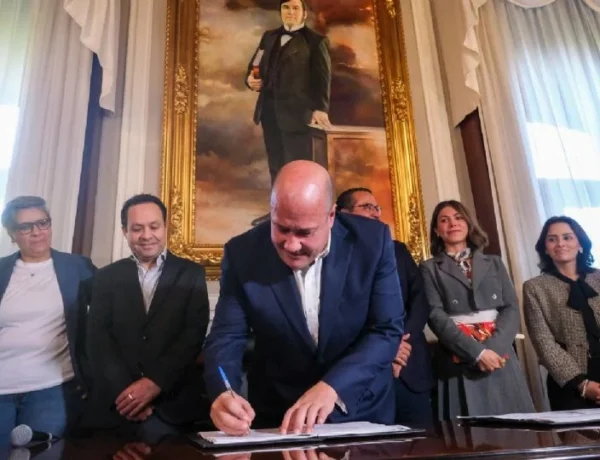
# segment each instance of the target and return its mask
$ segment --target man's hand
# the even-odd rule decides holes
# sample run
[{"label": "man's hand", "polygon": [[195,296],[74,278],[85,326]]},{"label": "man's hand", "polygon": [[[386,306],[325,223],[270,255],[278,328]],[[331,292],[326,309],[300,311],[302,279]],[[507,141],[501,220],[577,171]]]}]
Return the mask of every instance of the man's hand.
[{"label": "man's hand", "polygon": [[233,397],[227,390],[218,396],[211,406],[210,416],[215,426],[226,434],[239,436],[248,434],[251,424],[255,417],[255,413],[248,401],[236,394]]},{"label": "man's hand", "polygon": [[298,400],[286,413],[279,431],[283,434],[290,432],[297,434],[304,432],[311,433],[315,423],[322,424],[333,410],[338,397],[337,393],[331,386],[324,382],[320,381],[307,391]]},{"label": "man's hand", "polygon": [[477,364],[479,368],[482,372],[492,372],[496,370],[504,367],[506,360],[490,349],[486,349],[483,353],[480,359]]},{"label": "man's hand", "polygon": [[254,91],[255,91],[259,92],[262,88],[262,79],[257,79],[253,77],[252,73],[251,72],[247,78],[247,83],[250,88]]},{"label": "man's hand", "polygon": [[410,334],[406,334],[403,336],[396,355],[392,364],[393,372],[395,378],[398,378],[402,369],[407,366],[408,360],[412,351],[412,345],[408,341]]},{"label": "man's hand", "polygon": [[152,406],[148,406],[139,413],[139,415],[126,417],[128,421],[135,422],[142,422],[149,418],[153,413],[153,408]]},{"label": "man's hand", "polygon": [[312,115],[311,121],[310,124],[312,124],[317,125],[325,129],[330,129],[333,127],[332,126],[329,120],[328,115],[325,111],[315,110]]},{"label": "man's hand", "polygon": [[151,447],[141,442],[127,444],[122,448],[113,456],[113,460],[142,460],[148,457],[152,452]]},{"label": "man's hand", "polygon": [[130,385],[118,396],[115,402],[117,411],[126,418],[135,420],[138,415],[143,412],[156,397],[160,394],[161,390],[154,382],[147,378],[143,377]]}]

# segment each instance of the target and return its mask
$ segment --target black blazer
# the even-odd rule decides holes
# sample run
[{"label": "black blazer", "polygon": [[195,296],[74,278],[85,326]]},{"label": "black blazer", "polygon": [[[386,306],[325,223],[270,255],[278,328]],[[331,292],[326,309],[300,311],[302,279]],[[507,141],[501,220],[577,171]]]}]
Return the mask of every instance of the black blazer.
[{"label": "black blazer", "polygon": [[195,364],[201,351],[209,320],[209,303],[204,268],[196,263],[176,256],[168,252],[150,308],[146,314],[136,262],[130,258],[122,259],[99,270],[94,280],[91,304],[88,319],[88,351],[93,377],[93,404],[96,420],[101,420],[103,412],[111,421],[99,424],[116,422],[120,418],[114,409],[114,401],[127,386],[144,376],[156,383],[162,391],[154,403],[156,413],[167,422],[176,424],[185,423],[207,417],[207,407],[204,402],[201,370]]},{"label": "black blazer", "polygon": [[[280,39],[282,27],[265,32],[256,51],[249,63],[246,75],[246,80],[252,69],[252,64],[255,56],[259,49],[263,49],[264,53],[259,66],[260,75],[264,83],[268,77],[272,82],[272,91],[275,107],[275,113],[279,128],[283,131],[302,131],[307,129],[307,125],[310,121],[314,110],[329,111],[331,76],[331,63],[328,46],[328,39],[309,28],[305,26],[281,49],[276,64],[271,66],[273,74],[268,76],[269,62],[274,56],[273,51],[276,41]],[[254,123],[259,124],[261,117],[264,100],[265,92],[261,91],[257,101],[254,116]]]},{"label": "black blazer", "polygon": [[432,369],[432,357],[423,331],[429,316],[430,308],[425,295],[422,276],[419,269],[405,244],[394,240],[394,246],[397,268],[400,279],[406,314],[405,321],[405,333],[411,333],[409,342],[412,346],[412,351],[406,367],[401,370],[400,377],[411,390],[418,392],[430,390],[434,384]]}]

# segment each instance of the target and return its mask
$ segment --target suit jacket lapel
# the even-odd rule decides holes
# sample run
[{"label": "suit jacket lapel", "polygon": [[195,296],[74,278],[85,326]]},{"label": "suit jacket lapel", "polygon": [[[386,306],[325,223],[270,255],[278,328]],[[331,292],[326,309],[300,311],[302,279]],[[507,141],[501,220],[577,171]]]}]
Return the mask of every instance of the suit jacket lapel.
[{"label": "suit jacket lapel", "polygon": [[448,256],[444,252],[435,257],[437,263],[440,269],[454,278],[459,281],[468,288],[471,288],[471,284],[466,276],[463,272],[453,260]]},{"label": "suit jacket lapel", "polygon": [[269,65],[269,61],[271,58],[272,53],[275,42],[279,37],[279,34],[276,32],[265,38],[264,47],[263,46],[264,52],[263,57],[259,65],[261,76],[264,80]]},{"label": "suit jacket lapel", "polygon": [[7,288],[15,265],[16,261],[19,257],[19,251],[10,256],[5,258],[0,266],[0,303],[2,299]]},{"label": "suit jacket lapel", "polygon": [[[73,300],[67,291],[67,289],[71,287],[74,281],[74,277],[70,275],[69,270],[69,266],[65,262],[59,253],[52,251],[52,256],[54,268],[56,275],[59,288],[63,302],[65,306],[69,304],[69,300]],[[65,308],[65,315],[68,322],[69,315]]]},{"label": "suit jacket lapel", "polygon": [[136,262],[129,258],[123,274],[123,286],[129,291],[129,295],[131,299],[132,313],[135,312],[143,317],[146,317],[146,313],[142,291],[139,279],[138,268]]},{"label": "suit jacket lapel", "polygon": [[310,353],[315,353],[316,346],[312,337],[310,334],[303,309],[299,292],[294,275],[290,268],[282,262],[272,244],[270,244],[270,248],[268,260],[269,270],[273,277],[273,281],[270,284],[271,289],[281,309],[291,326],[297,333],[300,337]]},{"label": "suit jacket lapel", "polygon": [[279,58],[278,65],[280,65],[287,59],[291,56],[299,52],[301,48],[307,46],[306,41],[302,33],[297,33],[294,37],[289,40],[281,49]]},{"label": "suit jacket lapel", "polygon": [[177,258],[171,253],[167,252],[167,255],[165,259],[155,292],[148,311],[147,317],[147,321],[150,321],[165,301],[172,286],[173,286],[180,271],[180,267]]},{"label": "suit jacket lapel", "polygon": [[491,264],[488,256],[485,255],[479,251],[475,251],[473,256],[472,263],[472,285],[473,291],[477,290],[481,282],[485,277],[490,268]]},{"label": "suit jacket lapel", "polygon": [[52,250],[53,265],[62,299],[64,308],[65,322],[67,329],[67,334],[70,340],[74,340],[76,336],[77,326],[79,322],[79,317],[78,300],[77,295],[79,291],[79,279],[77,275],[71,273],[71,267],[65,259],[62,254],[56,251]]},{"label": "suit jacket lapel", "polygon": [[336,321],[342,296],[353,248],[353,244],[347,239],[347,232],[341,225],[336,222],[331,233],[331,243],[329,256],[324,257],[321,276],[321,289],[319,319],[319,338],[318,349],[319,355],[323,353],[331,333],[336,326]]}]

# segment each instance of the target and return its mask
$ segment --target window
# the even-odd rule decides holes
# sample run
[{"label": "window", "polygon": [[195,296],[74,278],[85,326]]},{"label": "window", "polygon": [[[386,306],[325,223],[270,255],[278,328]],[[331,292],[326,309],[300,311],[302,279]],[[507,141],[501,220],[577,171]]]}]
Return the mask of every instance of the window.
[{"label": "window", "polygon": [[507,2],[500,2],[506,10],[516,62],[516,97],[521,99],[525,112],[525,134],[542,205],[544,217],[567,215],[577,220],[592,240],[596,267],[600,267],[600,34],[600,13],[595,12],[582,1],[560,0],[540,8],[525,9]]}]

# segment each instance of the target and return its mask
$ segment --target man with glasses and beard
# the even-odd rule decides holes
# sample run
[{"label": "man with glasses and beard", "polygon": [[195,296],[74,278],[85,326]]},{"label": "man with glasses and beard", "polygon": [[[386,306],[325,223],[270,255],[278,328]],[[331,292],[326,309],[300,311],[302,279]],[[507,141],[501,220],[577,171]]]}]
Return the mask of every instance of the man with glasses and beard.
[{"label": "man with glasses and beard", "polygon": [[52,250],[52,220],[44,199],[36,196],[20,196],[8,202],[2,214],[1,220],[13,243],[17,243],[18,251],[0,260],[0,445],[8,443],[11,430],[17,425],[24,424],[35,430],[61,437],[74,428],[82,412],[87,390],[84,383],[83,337],[85,320],[85,307],[89,299],[90,284],[95,268],[89,259],[79,255]]},{"label": "man with glasses and beard", "polygon": [[[336,215],[332,180],[324,168],[313,162],[300,160],[288,163],[279,172],[272,191],[270,220],[231,240],[225,246],[222,267],[220,294],[212,327],[205,346],[205,378],[209,396],[212,400],[211,417],[214,424],[228,434],[241,435],[247,433],[250,427],[279,426],[283,433],[312,430],[314,423],[364,421],[393,424],[395,399],[391,364],[399,345],[403,327],[402,296],[388,227],[380,222],[347,215]],[[248,375],[248,401],[240,395],[242,373],[241,362],[250,328],[254,333],[255,345],[252,365]],[[226,377],[233,391],[227,391]]]}]

